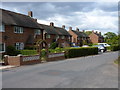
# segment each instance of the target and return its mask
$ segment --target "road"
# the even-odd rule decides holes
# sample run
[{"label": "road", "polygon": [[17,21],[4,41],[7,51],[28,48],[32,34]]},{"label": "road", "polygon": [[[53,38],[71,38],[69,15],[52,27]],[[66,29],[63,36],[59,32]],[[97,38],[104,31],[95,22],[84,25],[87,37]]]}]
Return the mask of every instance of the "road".
[{"label": "road", "polygon": [[19,67],[5,70],[3,70],[2,77],[2,87],[5,88],[118,88],[118,69],[117,65],[113,64],[113,61],[118,58],[118,52],[108,52],[110,53],[106,53],[98,55],[85,57],[75,58],[52,62],[40,64],[24,66]]}]

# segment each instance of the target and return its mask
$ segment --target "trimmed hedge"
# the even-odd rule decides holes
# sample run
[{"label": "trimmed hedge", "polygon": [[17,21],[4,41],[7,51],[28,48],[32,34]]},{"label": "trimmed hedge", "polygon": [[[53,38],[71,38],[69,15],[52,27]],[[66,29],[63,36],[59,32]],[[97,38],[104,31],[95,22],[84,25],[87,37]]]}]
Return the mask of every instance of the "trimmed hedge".
[{"label": "trimmed hedge", "polygon": [[38,54],[36,50],[19,50],[22,55],[34,55]]},{"label": "trimmed hedge", "polygon": [[111,47],[111,51],[116,51],[120,50],[120,45],[112,45]]},{"label": "trimmed hedge", "polygon": [[66,59],[67,58],[71,58],[85,56],[98,54],[98,48],[96,47],[81,47],[79,48],[70,48],[66,49],[65,54]]}]

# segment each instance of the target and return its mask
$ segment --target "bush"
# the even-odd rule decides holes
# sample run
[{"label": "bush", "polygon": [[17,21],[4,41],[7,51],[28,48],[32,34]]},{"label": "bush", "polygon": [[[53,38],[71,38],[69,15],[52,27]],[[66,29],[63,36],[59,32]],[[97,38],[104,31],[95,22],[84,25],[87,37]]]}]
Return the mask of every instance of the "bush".
[{"label": "bush", "polygon": [[85,56],[98,54],[98,48],[96,47],[90,47],[84,48],[86,47],[82,48],[84,47],[80,48],[70,48],[66,49],[65,54],[66,59],[67,58],[71,58]]},{"label": "bush", "polygon": [[54,49],[49,49],[49,53],[57,53],[64,52],[64,48],[60,48],[58,47]]},{"label": "bush", "polygon": [[22,55],[34,55],[38,54],[36,50],[19,50]]},{"label": "bush", "polygon": [[116,51],[120,50],[120,45],[111,45],[111,51]]},{"label": "bush", "polygon": [[35,47],[33,46],[27,46],[23,48],[26,50],[35,50]]},{"label": "bush", "polygon": [[57,42],[53,42],[50,46],[50,49],[56,49],[54,48],[58,47],[58,43]]},{"label": "bush", "polygon": [[21,53],[17,50],[16,50],[14,46],[7,46],[6,50],[6,54],[11,56],[15,56]]}]

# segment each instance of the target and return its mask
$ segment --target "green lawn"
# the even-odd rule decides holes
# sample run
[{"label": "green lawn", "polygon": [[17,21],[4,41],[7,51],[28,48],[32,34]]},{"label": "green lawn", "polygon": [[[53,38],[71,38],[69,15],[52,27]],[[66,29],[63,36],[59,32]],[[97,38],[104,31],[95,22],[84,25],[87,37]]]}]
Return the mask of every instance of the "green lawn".
[{"label": "green lawn", "polygon": [[115,64],[119,64],[120,66],[120,55],[118,59],[114,61]]}]

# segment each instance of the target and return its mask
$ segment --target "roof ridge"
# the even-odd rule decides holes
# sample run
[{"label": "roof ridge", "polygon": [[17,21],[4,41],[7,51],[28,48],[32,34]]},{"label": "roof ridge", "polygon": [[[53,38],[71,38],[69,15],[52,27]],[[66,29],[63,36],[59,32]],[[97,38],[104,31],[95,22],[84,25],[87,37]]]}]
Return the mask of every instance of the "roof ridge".
[{"label": "roof ridge", "polygon": [[16,12],[8,10],[1,8],[0,9],[4,11],[9,12],[20,15],[26,16],[31,18],[33,19],[35,19],[27,15]]}]

